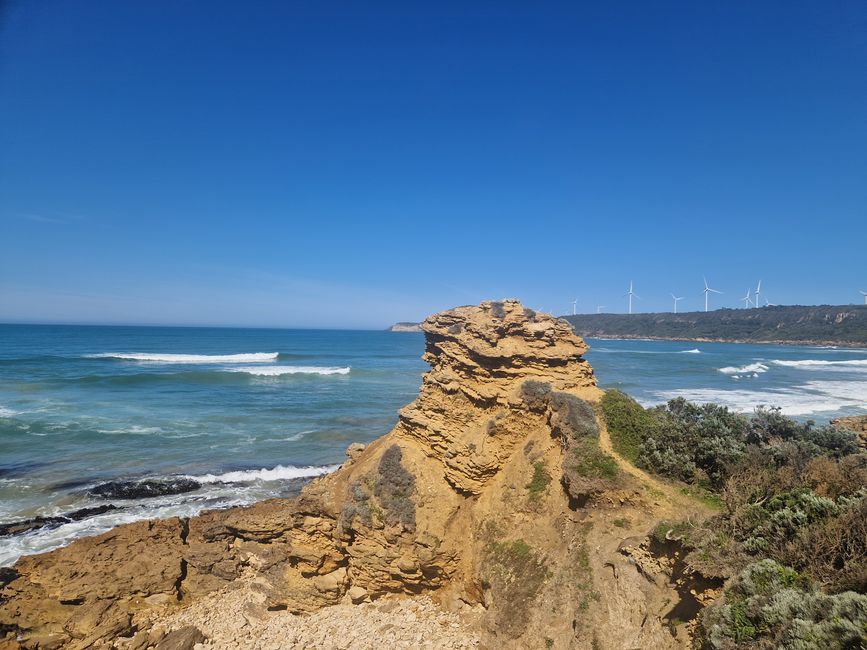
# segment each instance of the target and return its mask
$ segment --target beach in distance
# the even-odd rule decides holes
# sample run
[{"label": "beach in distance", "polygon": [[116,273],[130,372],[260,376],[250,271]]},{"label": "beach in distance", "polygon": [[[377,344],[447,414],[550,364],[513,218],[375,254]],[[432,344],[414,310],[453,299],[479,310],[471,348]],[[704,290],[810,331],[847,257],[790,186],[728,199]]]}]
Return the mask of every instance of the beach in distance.
[{"label": "beach in distance", "polygon": [[[0,525],[114,506],[109,510],[57,525],[21,529],[3,539],[0,564],[9,566],[22,554],[40,552],[137,519],[194,514],[208,508],[241,505],[296,492],[301,481],[329,471],[343,461],[345,448],[352,442],[368,443],[395,425],[398,410],[415,398],[426,365],[421,359],[425,343],[422,334],[369,331],[0,325],[0,432],[5,444],[0,469]],[[759,404],[779,406],[786,415],[823,422],[836,417],[861,414],[867,399],[867,351],[857,349],[661,341],[590,339],[587,355],[603,388],[620,388],[648,407],[676,397],[725,405],[749,413]],[[149,491],[133,489],[145,478],[160,483]]]}]

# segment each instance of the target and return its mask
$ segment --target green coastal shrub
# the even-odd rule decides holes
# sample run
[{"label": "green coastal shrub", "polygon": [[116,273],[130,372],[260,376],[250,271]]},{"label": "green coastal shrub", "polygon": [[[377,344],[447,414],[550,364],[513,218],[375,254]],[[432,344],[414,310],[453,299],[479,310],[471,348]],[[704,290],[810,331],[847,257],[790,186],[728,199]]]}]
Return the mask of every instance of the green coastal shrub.
[{"label": "green coastal shrub", "polygon": [[[706,576],[728,578],[749,564],[763,558],[769,558],[791,567],[808,576],[826,591],[833,593],[848,590],[867,591],[867,488],[863,487],[852,493],[832,498],[820,495],[805,486],[735,503],[729,499],[726,512],[693,527],[688,538],[686,562]],[[736,475],[730,482],[738,480]]]},{"label": "green coastal shrub", "polygon": [[640,453],[639,465],[655,473],[690,482],[708,481],[711,486],[719,488],[725,480],[727,468],[744,455],[749,424],[748,418],[731,411],[726,407],[713,404],[696,404],[678,397],[665,405],[649,410],[659,425],[647,437]]},{"label": "green coastal shrub", "polygon": [[779,408],[760,407],[749,417],[715,404],[696,404],[681,398],[673,399],[664,405],[646,409],[620,391],[610,390],[602,398],[601,406],[614,449],[626,459],[653,473],[719,491],[732,471],[747,457],[752,449],[767,449],[773,452],[773,464],[779,467],[820,457],[843,458],[859,451],[856,433],[830,426],[817,427],[813,421],[799,422],[783,415]]},{"label": "green coastal shrub", "polygon": [[746,441],[751,444],[770,445],[776,442],[794,442],[803,444],[811,456],[823,454],[831,455],[837,458],[858,452],[857,436],[854,432],[828,425],[817,428],[814,421],[799,422],[783,415],[780,408],[759,406],[750,419],[750,428]]},{"label": "green coastal shrub", "polygon": [[529,496],[530,502],[538,502],[546,491],[552,479],[551,475],[548,471],[545,462],[540,460],[534,463],[532,477],[530,481],[526,486]]},{"label": "green coastal shrub", "polygon": [[703,647],[718,650],[731,650],[740,648],[802,650],[839,650],[859,648],[867,633],[867,596],[851,592],[829,595],[816,591],[807,579],[793,570],[769,559],[765,559],[748,566],[726,590],[724,599],[705,609],[701,618],[700,634]]},{"label": "green coastal shrub", "polygon": [[605,392],[601,401],[602,411],[613,447],[617,453],[634,464],[638,462],[642,447],[648,437],[653,435],[658,425],[658,420],[636,401],[621,391],[612,389]]}]

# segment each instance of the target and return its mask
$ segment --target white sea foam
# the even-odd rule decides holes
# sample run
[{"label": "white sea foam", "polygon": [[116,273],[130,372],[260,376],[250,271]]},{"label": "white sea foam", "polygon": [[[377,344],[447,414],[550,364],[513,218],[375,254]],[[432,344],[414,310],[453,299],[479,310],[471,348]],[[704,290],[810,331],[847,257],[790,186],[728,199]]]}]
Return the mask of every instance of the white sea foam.
[{"label": "white sea foam", "polygon": [[264,439],[264,442],[294,442],[300,440],[307,435],[314,432],[314,430],[305,430],[289,436],[277,438],[268,438]]},{"label": "white sea foam", "polygon": [[17,413],[19,412],[0,406],[0,418],[9,418],[19,414]]},{"label": "white sea foam", "polygon": [[662,401],[680,397],[693,401],[703,403],[711,402],[723,405],[740,412],[751,412],[759,405],[780,407],[783,414],[791,416],[805,416],[813,414],[840,411],[859,407],[867,402],[867,382],[833,381],[815,380],[784,389],[755,391],[742,389],[733,390],[700,388],[663,391],[653,394]]},{"label": "white sea foam", "polygon": [[280,356],[278,352],[269,353],[249,353],[222,355],[185,354],[124,353],[104,353],[88,355],[89,358],[107,358],[145,362],[171,364],[196,364],[219,363],[267,363],[275,360]]},{"label": "white sea foam", "polygon": [[97,432],[105,434],[120,435],[124,434],[137,435],[146,435],[162,433],[163,430],[159,427],[150,427],[138,425],[131,425],[133,426],[115,429],[97,429]]},{"label": "white sea foam", "polygon": [[329,367],[307,366],[295,366],[285,365],[283,366],[245,367],[238,367],[230,368],[231,371],[245,373],[257,376],[276,376],[300,374],[335,375],[345,375],[350,373],[351,367]]},{"label": "white sea foam", "polygon": [[867,359],[845,360],[823,360],[807,359],[805,360],[772,360],[771,363],[781,366],[810,370],[828,370],[851,371],[867,371]]},{"label": "white sea foam", "polygon": [[[0,566],[10,566],[22,555],[46,552],[62,547],[79,538],[101,534],[117,526],[147,519],[195,516],[204,510],[248,505],[280,494],[279,490],[255,484],[246,485],[214,483],[197,492],[157,497],[132,504],[126,507],[52,528],[43,528],[24,534],[5,538],[0,547]],[[64,511],[56,509],[52,512],[44,511],[39,514],[60,514]],[[94,502],[83,502],[76,505],[85,506],[98,505]]]},{"label": "white sea foam", "polygon": [[692,349],[688,350],[684,350],[679,353],[688,354],[700,354],[702,350],[696,349]]},{"label": "white sea foam", "polygon": [[340,465],[299,467],[279,465],[271,469],[245,470],[227,472],[219,475],[209,474],[188,477],[204,484],[213,483],[241,483],[257,481],[272,481],[314,477],[329,473],[337,469]]},{"label": "white sea foam", "polygon": [[717,369],[719,372],[729,375],[735,375],[735,378],[744,373],[750,373],[754,374],[767,372],[770,368],[762,363],[758,362],[738,367],[730,366]]},{"label": "white sea foam", "polygon": [[849,403],[844,406],[862,406],[867,403],[867,382],[860,381],[815,380],[806,382],[803,386],[806,390],[814,391],[841,399]]}]

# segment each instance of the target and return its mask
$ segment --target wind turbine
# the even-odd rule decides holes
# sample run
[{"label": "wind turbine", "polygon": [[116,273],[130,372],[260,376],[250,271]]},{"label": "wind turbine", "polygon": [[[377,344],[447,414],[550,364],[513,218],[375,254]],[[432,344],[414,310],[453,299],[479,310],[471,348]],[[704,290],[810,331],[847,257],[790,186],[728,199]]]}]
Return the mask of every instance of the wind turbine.
[{"label": "wind turbine", "polygon": [[[765,306],[769,307],[776,306],[777,306],[776,304],[772,303],[771,304],[767,298],[765,298]],[[864,301],[867,302],[867,300]]]},{"label": "wind turbine", "polygon": [[674,305],[674,313],[677,314],[677,302],[683,299],[683,297],[677,297],[673,294],[671,294],[672,299],[673,297]]},{"label": "wind turbine", "polygon": [[705,301],[705,312],[709,312],[708,305],[708,297],[710,292],[721,294],[724,292],[713,289],[709,287],[705,276],[704,281],[705,289],[704,287]]},{"label": "wind turbine", "polygon": [[606,307],[603,305],[599,305],[598,304],[596,313],[599,314],[602,312],[600,311]]},{"label": "wind turbine", "polygon": [[[750,289],[748,287],[745,297],[744,297],[740,300],[743,301],[745,305],[745,309],[752,305],[752,301],[750,297],[750,293],[751,293]],[[756,298],[758,301],[758,290],[756,293]]]},{"label": "wind turbine", "polygon": [[577,298],[572,300],[572,314],[573,316],[576,315],[577,302]]},{"label": "wind turbine", "polygon": [[760,280],[755,290],[755,296],[754,307],[757,308],[759,307],[759,299],[762,281]]},{"label": "wind turbine", "polygon": [[633,283],[631,280],[628,292],[624,295],[628,296],[628,314],[632,314],[632,300],[633,296],[641,300],[641,297],[634,293],[633,288]]},{"label": "wind turbine", "polygon": [[867,291],[861,290],[860,289],[860,293],[864,296],[864,304],[867,305]]}]

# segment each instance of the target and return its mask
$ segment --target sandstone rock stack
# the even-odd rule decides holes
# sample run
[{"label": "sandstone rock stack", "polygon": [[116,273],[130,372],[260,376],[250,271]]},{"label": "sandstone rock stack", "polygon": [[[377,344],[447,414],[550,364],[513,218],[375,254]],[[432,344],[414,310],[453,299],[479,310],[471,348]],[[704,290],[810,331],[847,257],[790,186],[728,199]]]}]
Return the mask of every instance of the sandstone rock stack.
[{"label": "sandstone rock stack", "polygon": [[[376,600],[383,595],[428,593],[451,610],[478,609],[488,642],[509,647],[587,647],[599,630],[631,624],[623,620],[605,621],[609,607],[590,566],[589,526],[560,483],[564,473],[563,410],[556,406],[598,399],[593,372],[582,356],[587,347],[565,322],[526,309],[515,300],[454,309],[430,317],[421,325],[426,338],[425,360],[431,365],[417,399],[402,410],[395,429],[366,448],[353,444],[341,469],[308,485],[297,499],[264,501],[251,507],[206,513],[199,517],[132,524],[43,555],[23,558],[4,578],[0,600],[0,647],[151,648],[157,642],[148,629],[160,613],[178,610],[240,579],[252,579],[269,609],[308,613],[329,604]],[[658,626],[647,625],[646,647],[657,647]],[[620,598],[644,579],[613,586]],[[629,614],[644,626],[642,603]],[[597,620],[593,627],[584,624],[592,614]]]}]

